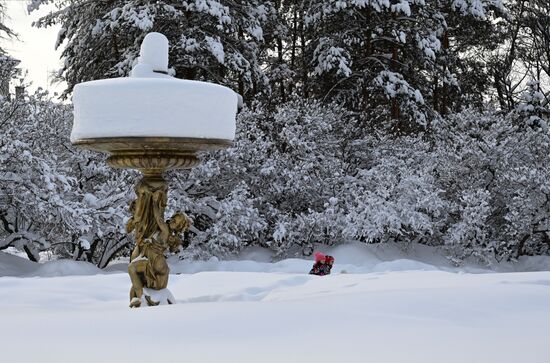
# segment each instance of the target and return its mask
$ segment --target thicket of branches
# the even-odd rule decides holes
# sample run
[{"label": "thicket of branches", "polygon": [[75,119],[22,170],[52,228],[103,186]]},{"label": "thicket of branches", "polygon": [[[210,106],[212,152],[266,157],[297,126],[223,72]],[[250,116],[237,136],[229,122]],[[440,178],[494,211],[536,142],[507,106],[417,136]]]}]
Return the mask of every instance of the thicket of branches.
[{"label": "thicket of branches", "polygon": [[[489,264],[492,260],[513,259],[525,254],[547,254],[550,249],[550,136],[548,125],[550,110],[550,5],[545,0],[364,0],[266,1],[260,0],[114,1],[54,0],[58,10],[36,22],[38,27],[61,24],[57,45],[63,48],[64,65],[57,76],[69,84],[64,96],[69,97],[75,84],[94,79],[127,75],[138,53],[140,42],[148,31],[160,31],[170,39],[170,62],[177,77],[218,82],[241,92],[248,106],[239,114],[237,136],[234,148],[204,157],[203,165],[189,172],[171,174],[170,209],[186,211],[194,220],[189,249],[183,253],[191,257],[228,256],[250,245],[264,246],[281,256],[293,253],[311,253],[313,242],[335,244],[357,239],[366,243],[413,242],[442,246],[457,263],[471,255]],[[131,244],[121,231],[133,180],[127,172],[108,170],[100,157],[71,148],[67,137],[71,122],[70,107],[54,104],[38,93],[22,101],[1,103],[2,130],[0,184],[5,203],[0,205],[0,249],[15,245],[36,260],[39,252],[47,250],[104,265],[114,256],[125,253]],[[51,1],[35,0],[29,3],[30,11]],[[3,72],[14,72],[14,65],[0,63]]]}]

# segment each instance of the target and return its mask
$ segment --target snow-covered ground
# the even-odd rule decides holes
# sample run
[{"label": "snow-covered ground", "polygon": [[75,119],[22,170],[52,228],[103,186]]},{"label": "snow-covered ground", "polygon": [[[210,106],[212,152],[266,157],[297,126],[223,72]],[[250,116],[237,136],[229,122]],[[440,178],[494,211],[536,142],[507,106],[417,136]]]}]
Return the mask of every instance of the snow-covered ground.
[{"label": "snow-covered ground", "polygon": [[380,247],[349,245],[326,251],[337,257],[333,275],[321,277],[307,275],[312,261],[291,259],[270,264],[262,251],[250,251],[239,261],[171,262],[170,288],[179,304],[151,308],[131,309],[127,308],[130,283],[122,263],[113,265],[104,272],[84,262],[58,261],[36,264],[0,252],[0,332],[0,352],[1,362],[225,362],[438,362],[507,362],[550,363],[550,271],[536,271],[550,268],[550,259],[541,257],[523,259],[518,264],[498,266],[498,271],[530,270],[532,272],[493,272],[474,266],[453,268],[439,255],[422,246],[415,246],[404,252],[390,246]]}]

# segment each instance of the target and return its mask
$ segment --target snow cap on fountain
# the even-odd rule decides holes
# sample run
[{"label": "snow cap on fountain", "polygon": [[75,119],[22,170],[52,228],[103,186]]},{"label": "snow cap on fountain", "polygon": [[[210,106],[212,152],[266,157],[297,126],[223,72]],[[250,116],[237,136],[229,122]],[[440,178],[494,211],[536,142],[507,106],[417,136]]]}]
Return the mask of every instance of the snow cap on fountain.
[{"label": "snow cap on fountain", "polygon": [[144,38],[137,63],[132,70],[130,77],[125,77],[84,82],[76,85],[73,93],[74,119],[71,141],[75,143],[97,138],[156,137],[220,140],[233,141],[235,134],[235,121],[238,108],[242,106],[242,97],[227,87],[212,83],[178,79],[168,75],[168,39],[161,33],[149,33]]},{"label": "snow cap on fountain", "polygon": [[146,35],[141,45],[139,58],[137,63],[132,70],[131,77],[163,78],[170,77],[167,75],[168,69],[169,46],[168,39],[162,33],[153,32]]}]

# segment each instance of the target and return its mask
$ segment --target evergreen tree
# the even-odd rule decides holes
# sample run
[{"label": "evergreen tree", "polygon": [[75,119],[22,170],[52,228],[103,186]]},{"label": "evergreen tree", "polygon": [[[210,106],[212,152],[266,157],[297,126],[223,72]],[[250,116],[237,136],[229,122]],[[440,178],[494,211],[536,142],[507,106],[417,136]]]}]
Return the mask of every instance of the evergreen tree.
[{"label": "evergreen tree", "polygon": [[[410,132],[426,125],[437,113],[444,114],[479,96],[480,86],[475,86],[471,79],[483,79],[483,72],[471,72],[477,68],[467,53],[487,46],[493,40],[481,41],[495,26],[493,19],[505,11],[499,1],[436,1],[430,2],[411,0],[388,1],[384,0],[370,1],[354,0],[313,2],[305,22],[313,31],[310,46],[312,50],[312,67],[309,71],[316,79],[314,92],[320,97],[340,100],[364,114],[368,120],[399,132]],[[395,121],[387,122],[390,117]]]},{"label": "evergreen tree", "polygon": [[[20,71],[17,67],[19,61],[10,56],[1,46],[0,49],[0,83],[2,87],[6,87],[6,83],[7,85],[11,79],[20,74]],[[5,12],[6,10],[4,1],[0,1],[0,39],[10,38],[16,35],[9,27],[4,24],[4,20],[6,15]]]},{"label": "evergreen tree", "polygon": [[[64,65],[58,74],[59,79],[67,81],[66,97],[77,83],[101,78],[127,76],[139,53],[139,47],[144,36],[150,31],[159,31],[166,35],[170,42],[170,62],[177,77],[189,79],[214,81],[231,87],[246,97],[268,90],[268,81],[259,59],[264,38],[264,28],[273,18],[273,9],[270,4],[255,0],[236,1],[230,0],[157,1],[153,2],[141,0],[121,1],[62,0],[56,3],[59,10],[42,18],[34,25],[41,27],[58,24],[62,27],[56,43],[56,48],[63,44]],[[35,2],[30,9],[36,9],[42,2]]]}]

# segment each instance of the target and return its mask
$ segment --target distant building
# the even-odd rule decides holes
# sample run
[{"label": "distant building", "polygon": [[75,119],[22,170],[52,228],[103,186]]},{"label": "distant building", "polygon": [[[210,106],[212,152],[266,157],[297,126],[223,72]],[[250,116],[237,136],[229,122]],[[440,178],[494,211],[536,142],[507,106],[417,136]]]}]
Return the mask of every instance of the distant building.
[{"label": "distant building", "polygon": [[20,100],[24,99],[25,91],[25,87],[23,86],[16,86],[15,89],[15,98],[16,100]]},{"label": "distant building", "polygon": [[0,79],[0,96],[5,97],[3,98],[8,98],[10,97],[9,88],[9,83],[10,85],[9,79]]},{"label": "distant building", "polygon": [[[21,71],[17,67],[20,61],[8,55],[2,53],[0,48],[0,96],[10,99],[10,82],[15,76],[19,75]],[[20,94],[24,95],[24,87],[23,90],[19,90]],[[16,88],[16,94],[17,92],[17,86]]]}]

